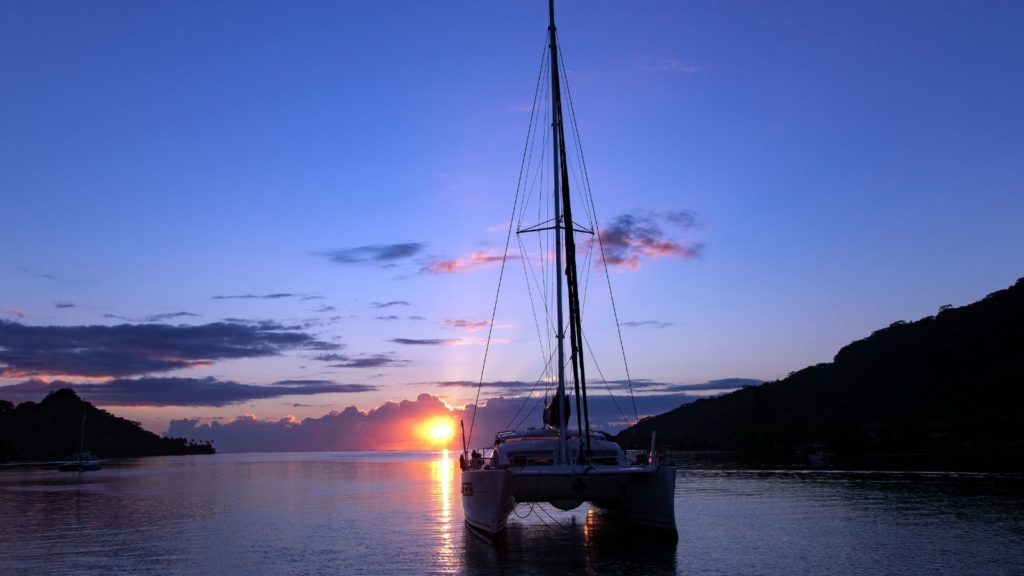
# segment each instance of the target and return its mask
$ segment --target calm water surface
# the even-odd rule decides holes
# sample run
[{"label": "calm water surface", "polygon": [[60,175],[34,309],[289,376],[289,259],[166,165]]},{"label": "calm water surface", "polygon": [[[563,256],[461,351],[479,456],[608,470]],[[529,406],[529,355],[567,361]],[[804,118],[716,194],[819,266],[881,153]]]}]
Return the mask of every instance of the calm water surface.
[{"label": "calm water surface", "polygon": [[1020,475],[869,473],[680,469],[677,482],[676,511],[680,540],[671,546],[638,540],[590,515],[585,506],[566,514],[549,507],[519,505],[505,542],[495,548],[463,528],[456,457],[418,453],[296,453],[292,454],[229,454],[108,461],[104,470],[81,475],[38,468],[0,467],[0,574],[216,574],[220,576],[264,574],[831,574],[1024,574],[1024,480]]}]

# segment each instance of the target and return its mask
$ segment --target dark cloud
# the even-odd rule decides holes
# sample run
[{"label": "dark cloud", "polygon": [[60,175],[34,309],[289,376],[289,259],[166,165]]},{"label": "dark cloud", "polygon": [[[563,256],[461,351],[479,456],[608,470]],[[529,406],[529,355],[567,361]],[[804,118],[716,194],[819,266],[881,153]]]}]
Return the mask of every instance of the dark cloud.
[{"label": "dark cloud", "polygon": [[662,229],[662,224],[668,224],[680,229],[689,229],[699,226],[696,216],[688,211],[661,211],[622,215],[615,218],[608,227],[600,231],[599,239],[603,248],[605,261],[611,265],[621,265],[631,269],[638,269],[642,259],[669,256],[688,258],[700,258],[705,245],[690,241],[681,241],[668,237]]},{"label": "dark cloud", "polygon": [[396,320],[400,319],[400,317],[396,315],[381,315],[376,317],[377,320],[386,320],[384,321]]},{"label": "dark cloud", "polygon": [[342,354],[332,353],[318,355],[313,359],[326,362],[331,362],[330,367],[341,368],[366,368],[397,367],[409,365],[409,361],[394,358],[391,354],[366,354],[351,356]]},{"label": "dark cloud", "polygon": [[409,365],[409,361],[397,359],[389,355],[383,354],[373,354],[371,355],[365,355],[349,358],[341,362],[330,364],[331,367],[342,368],[366,368],[397,367]]},{"label": "dark cloud", "polygon": [[408,306],[412,305],[407,301],[401,300],[393,300],[395,301],[383,302],[385,303],[377,302],[371,302],[370,307],[375,309],[384,308],[395,306]]},{"label": "dark cloud", "polygon": [[399,344],[408,345],[425,345],[429,346],[440,345],[451,345],[459,342],[459,339],[421,339],[399,338],[394,338],[389,341]]},{"label": "dark cloud", "polygon": [[[728,378],[693,384],[682,384],[661,382],[646,379],[597,381],[588,382],[588,389],[601,392],[612,391],[619,393],[631,390],[637,393],[639,398],[645,395],[683,392],[726,391],[738,389],[743,387],[760,385],[763,381],[754,379],[740,378]],[[533,390],[543,390],[547,386],[544,382],[528,381],[487,381],[480,383],[474,381],[457,380],[409,384],[422,387],[427,386],[443,388],[457,387],[472,388],[479,386],[490,391],[491,394],[517,396]]]},{"label": "dark cloud", "polygon": [[0,376],[17,377],[52,374],[98,377],[102,376],[119,377],[150,374],[206,365],[219,360],[273,356],[290,349],[337,350],[339,345],[321,341],[311,335],[296,329],[271,322],[244,324],[221,322],[195,326],[175,326],[163,324],[124,324],[112,326],[29,326],[14,322],[0,320]]},{"label": "dark cloud", "polygon": [[[172,421],[167,435],[212,441],[220,452],[272,451],[409,450],[435,448],[414,432],[433,417],[448,417],[453,422],[463,420],[471,448],[490,446],[497,432],[515,427],[541,426],[542,396],[527,398],[492,398],[477,409],[470,405],[464,410],[452,409],[438,397],[421,393],[415,401],[389,402],[365,413],[352,406],[340,412],[332,412],[320,418],[267,420],[260,420],[252,416],[241,416],[228,423],[202,423],[198,418]],[[666,412],[696,398],[682,394],[666,394],[637,398],[637,413],[628,398],[592,397],[590,404],[591,421],[594,428],[614,433],[635,422],[637,416],[642,417]],[[461,445],[461,438],[456,437],[448,447],[455,448]]]},{"label": "dark cloud", "polygon": [[674,323],[654,320],[648,320],[644,321],[632,321],[619,323],[622,327],[641,327],[648,326],[659,329],[669,327],[674,325]]},{"label": "dark cloud", "polygon": [[53,280],[58,279],[58,276],[46,273],[41,272],[24,267],[19,267],[18,269],[19,273],[29,275],[38,278]]},{"label": "dark cloud", "polygon": [[54,306],[59,309],[71,308],[75,307],[75,304],[70,302],[54,302]]},{"label": "dark cloud", "polygon": [[733,390],[741,388],[762,385],[762,380],[743,378],[727,378],[725,379],[712,380],[704,383],[694,384],[680,384],[664,386],[661,390],[668,391],[722,391]]},{"label": "dark cloud", "polygon": [[321,354],[314,357],[315,360],[323,361],[327,362],[348,360],[346,359],[349,358],[345,355],[334,353],[330,353],[326,354]]},{"label": "dark cloud", "polygon": [[146,322],[158,322],[175,318],[186,317],[199,317],[199,314],[181,311],[183,312],[168,313],[152,315],[145,318]]},{"label": "dark cloud", "polygon": [[314,310],[314,312],[323,313],[336,311],[336,308],[333,306],[328,306],[324,305],[326,306],[321,306],[321,307]]},{"label": "dark cloud", "polygon": [[62,388],[72,388],[84,399],[100,405],[141,406],[206,406],[219,407],[255,400],[300,395],[304,396],[331,393],[355,393],[377,390],[376,386],[361,384],[340,384],[325,380],[287,380],[268,385],[251,385],[209,377],[201,378],[159,378],[114,379],[103,383],[73,383],[59,380],[50,382],[31,380],[8,386],[0,387],[0,397],[14,402],[37,401],[49,393]]},{"label": "dark cloud", "polygon": [[408,316],[409,321],[410,320],[425,320],[426,318],[422,316],[415,315],[412,315]]},{"label": "dark cloud", "polygon": [[395,265],[398,261],[416,256],[425,248],[424,244],[412,242],[413,243],[403,243],[380,245],[367,245],[353,248],[341,249],[321,254],[328,258],[331,262],[342,265],[374,264],[385,266]]},{"label": "dark cloud", "polygon": [[[214,299],[218,299],[222,300],[227,299],[279,299],[300,297],[300,295],[292,293],[270,293],[272,294],[258,295],[251,294],[235,295],[218,295],[211,297]],[[313,298],[302,296],[301,299],[305,300]]]}]

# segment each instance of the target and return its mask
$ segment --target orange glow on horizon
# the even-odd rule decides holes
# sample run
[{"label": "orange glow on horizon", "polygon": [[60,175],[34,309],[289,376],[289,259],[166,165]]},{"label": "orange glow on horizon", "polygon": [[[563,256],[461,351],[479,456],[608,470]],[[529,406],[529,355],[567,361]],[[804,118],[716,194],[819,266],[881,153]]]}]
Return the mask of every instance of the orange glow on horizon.
[{"label": "orange glow on horizon", "polygon": [[416,432],[419,437],[427,442],[432,446],[439,447],[446,447],[451,443],[455,436],[455,422],[449,417],[439,416],[430,418],[421,422],[416,428]]}]

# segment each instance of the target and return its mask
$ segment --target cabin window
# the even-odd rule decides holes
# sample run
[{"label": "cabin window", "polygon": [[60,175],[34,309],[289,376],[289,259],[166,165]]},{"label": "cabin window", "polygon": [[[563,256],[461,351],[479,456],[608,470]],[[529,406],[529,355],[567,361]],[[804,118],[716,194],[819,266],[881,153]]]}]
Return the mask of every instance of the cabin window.
[{"label": "cabin window", "polygon": [[526,451],[522,452],[517,452],[509,455],[511,465],[516,467],[531,466],[549,466],[554,464],[554,454],[549,451]]}]

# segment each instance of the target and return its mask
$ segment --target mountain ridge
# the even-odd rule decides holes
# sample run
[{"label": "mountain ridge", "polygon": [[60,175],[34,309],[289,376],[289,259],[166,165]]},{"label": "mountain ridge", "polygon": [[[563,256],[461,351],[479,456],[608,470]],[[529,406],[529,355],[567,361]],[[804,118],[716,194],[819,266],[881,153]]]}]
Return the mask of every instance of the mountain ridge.
[{"label": "mountain ridge", "polygon": [[833,459],[874,456],[917,455],[935,463],[951,455],[983,456],[998,463],[999,455],[1008,455],[1018,468],[1024,463],[1024,420],[1019,413],[1024,397],[1024,277],[1013,285],[963,307],[942,306],[937,314],[911,322],[896,322],[839,349],[832,362],[806,367],[781,379],[721,396],[696,401],[644,420],[618,434],[620,439],[648,438],[655,429],[660,443],[676,449],[732,451],[761,462],[796,463],[811,453],[832,455]]},{"label": "mountain ridge", "polygon": [[[10,401],[0,400],[0,462],[11,460],[59,460],[79,451],[79,446],[101,458],[215,453],[210,443],[191,442],[183,438],[165,438],[143,429],[140,424],[114,415],[83,400],[70,388],[50,392],[41,402],[23,402],[15,407]],[[85,420],[83,442],[83,416]]]}]

